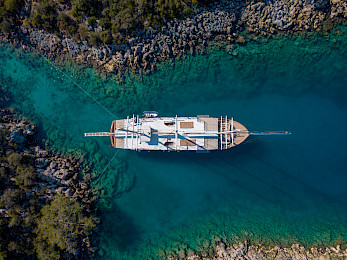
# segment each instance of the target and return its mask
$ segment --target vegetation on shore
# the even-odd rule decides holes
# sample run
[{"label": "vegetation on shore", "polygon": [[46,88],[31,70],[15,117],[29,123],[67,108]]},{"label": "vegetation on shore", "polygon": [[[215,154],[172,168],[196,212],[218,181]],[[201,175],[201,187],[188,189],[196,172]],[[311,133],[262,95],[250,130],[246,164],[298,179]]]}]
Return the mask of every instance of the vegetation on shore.
[{"label": "vegetation on shore", "polygon": [[48,196],[46,192],[50,185],[45,186],[39,179],[37,173],[33,155],[28,152],[28,145],[22,146],[11,140],[7,119],[4,120],[4,110],[2,110],[0,120],[0,234],[0,259],[54,259],[75,258],[88,255],[85,245],[90,242],[85,240],[97,223],[96,217],[91,213],[87,211],[85,206],[79,201],[70,197],[57,193]]},{"label": "vegetation on shore", "polygon": [[17,27],[20,23],[19,15],[23,5],[23,0],[0,0],[0,32],[3,33],[9,33]]},{"label": "vegetation on shore", "polygon": [[118,44],[125,43],[125,37],[130,36],[137,30],[145,29],[151,26],[160,26],[170,19],[177,18],[188,15],[195,10],[199,6],[205,5],[210,1],[204,0],[151,0],[147,1],[141,0],[122,0],[118,1],[112,0],[60,0],[56,1],[50,0],[41,0],[33,1],[31,7],[25,9],[23,0],[0,0],[0,31],[3,33],[9,33],[22,23],[27,26],[44,29],[49,32],[53,32],[58,35],[62,34],[71,36],[76,40],[86,40],[92,45],[97,46],[102,43],[109,44],[116,43]]}]

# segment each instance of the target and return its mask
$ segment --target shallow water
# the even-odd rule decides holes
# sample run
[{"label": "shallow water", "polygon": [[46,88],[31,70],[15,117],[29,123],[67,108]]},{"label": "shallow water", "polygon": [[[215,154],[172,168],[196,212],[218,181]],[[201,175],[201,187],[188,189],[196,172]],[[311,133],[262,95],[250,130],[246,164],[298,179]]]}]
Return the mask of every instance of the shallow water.
[{"label": "shallow water", "polygon": [[[112,80],[103,81],[90,70],[65,69],[66,73],[77,77],[76,81],[117,117],[150,109],[158,110],[162,115],[185,115],[208,114],[212,116],[230,115],[252,130],[287,130],[293,133],[289,136],[276,136],[261,138],[250,138],[247,142],[232,150],[205,154],[188,153],[120,152],[96,184],[109,200],[109,207],[102,207],[104,214],[100,231],[100,254],[106,258],[154,257],[182,249],[205,250],[219,237],[225,240],[237,240],[246,237],[255,242],[272,243],[287,243],[298,242],[308,245],[328,245],[336,242],[345,243],[347,231],[346,175],[347,141],[347,105],[347,57],[345,28],[340,28],[328,38],[315,36],[275,39],[264,42],[253,42],[237,47],[231,54],[212,46],[206,54],[161,64],[157,73],[147,76],[127,77],[124,85],[115,84]],[[107,131],[113,117],[44,61],[38,61],[16,51],[3,49],[1,57],[1,85],[6,84],[13,97],[12,104],[39,123],[46,134],[46,138],[56,149],[75,152],[94,163],[95,175],[100,174],[115,152],[108,145],[108,139],[83,139],[83,131]]]}]

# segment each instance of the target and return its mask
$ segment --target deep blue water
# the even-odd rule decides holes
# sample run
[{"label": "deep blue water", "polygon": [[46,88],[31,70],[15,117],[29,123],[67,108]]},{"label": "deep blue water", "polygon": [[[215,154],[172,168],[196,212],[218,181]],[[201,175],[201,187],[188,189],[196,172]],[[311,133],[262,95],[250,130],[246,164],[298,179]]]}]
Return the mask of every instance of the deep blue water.
[{"label": "deep blue water", "polygon": [[[254,242],[270,243],[288,243],[299,242],[305,245],[328,245],[334,243],[345,243],[347,231],[347,168],[346,164],[347,152],[347,88],[347,60],[346,39],[345,28],[340,28],[328,38],[317,36],[274,39],[261,42],[252,42],[236,48],[236,53],[230,54],[212,47],[206,54],[161,64],[156,73],[149,75],[127,76],[124,84],[118,84],[110,78],[102,79],[89,69],[65,68],[66,73],[75,77],[79,85],[87,90],[102,104],[119,118],[148,109],[158,110],[161,115],[187,115],[208,114],[212,116],[232,116],[251,130],[287,130],[293,133],[288,136],[253,137],[235,149],[204,154],[187,153],[119,152],[96,184],[108,203],[99,205],[104,215],[98,232],[100,255],[106,258],[148,258],[185,250],[206,251],[218,237],[226,241],[234,241],[247,238]],[[44,132],[47,142],[56,149],[75,153],[94,163],[93,177],[99,175],[116,151],[108,147],[109,139],[84,139],[82,133],[92,131],[107,131],[113,117],[76,87],[45,61],[36,59],[5,46],[2,50],[0,82],[7,87],[13,98],[10,103],[38,123]]]}]

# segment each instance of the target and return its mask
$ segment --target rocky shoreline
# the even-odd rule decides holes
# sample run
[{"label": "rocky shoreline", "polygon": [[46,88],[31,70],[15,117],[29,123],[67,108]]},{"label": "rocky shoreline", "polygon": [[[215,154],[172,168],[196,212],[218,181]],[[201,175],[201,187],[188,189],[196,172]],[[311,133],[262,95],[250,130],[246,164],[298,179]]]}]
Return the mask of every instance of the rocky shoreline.
[{"label": "rocky shoreline", "polygon": [[5,153],[10,151],[25,154],[29,156],[33,159],[37,175],[39,178],[32,189],[40,193],[40,190],[44,189],[46,194],[40,195],[47,199],[51,198],[55,193],[60,193],[72,198],[77,198],[82,199],[87,204],[91,203],[87,196],[89,192],[87,180],[83,180],[82,173],[86,173],[89,169],[82,168],[79,160],[71,156],[67,157],[55,154],[51,150],[44,149],[37,145],[32,141],[36,133],[36,127],[24,119],[20,120],[16,119],[14,112],[9,109],[2,108],[0,111],[0,129],[6,131],[6,135],[9,141],[16,144],[17,149],[10,148],[10,150],[5,148]]},{"label": "rocky shoreline", "polygon": [[210,255],[206,253],[204,254],[187,256],[182,251],[180,257],[170,257],[167,259],[177,259],[200,260],[206,259],[221,260],[248,259],[248,260],[265,259],[279,259],[296,260],[307,259],[311,260],[320,259],[347,259],[347,249],[341,249],[340,245],[323,248],[314,247],[306,248],[298,244],[294,244],[290,247],[281,247],[279,246],[269,247],[259,244],[253,245],[246,241],[229,245],[222,242],[219,243],[214,250],[214,253]]},{"label": "rocky shoreline", "polygon": [[[262,36],[271,36],[280,33],[287,33],[313,31],[321,33],[326,33],[333,28],[336,23],[342,24],[346,22],[347,16],[347,0],[292,0],[258,1],[245,2],[240,0],[234,1],[222,0],[215,3],[208,8],[200,8],[189,17],[182,19],[173,19],[163,26],[158,28],[152,28],[135,31],[133,38],[128,37],[126,44],[103,45],[98,48],[90,46],[86,41],[76,42],[70,37],[60,37],[42,30],[34,29],[22,24],[17,34],[13,35],[2,35],[1,40],[14,43],[32,51],[32,47],[44,53],[47,57],[55,59],[62,56],[68,56],[78,63],[90,65],[110,73],[120,74],[125,71],[153,71],[157,62],[169,59],[178,59],[187,54],[203,53],[211,41],[226,41],[226,45],[235,44],[244,44],[251,38]],[[250,37],[243,37],[244,33]]]},{"label": "rocky shoreline", "polygon": [[[88,173],[88,168],[81,162],[77,159],[71,156],[63,156],[37,145],[36,136],[37,132],[36,127],[25,119],[20,119],[15,113],[13,109],[0,108],[0,116],[1,148],[0,155],[1,181],[3,182],[0,186],[0,217],[5,220],[8,219],[12,221],[17,218],[30,219],[31,215],[48,205],[58,196],[62,196],[68,198],[71,203],[76,202],[80,205],[83,214],[94,215],[95,208],[93,194],[90,190],[88,179],[84,178],[84,173]],[[61,253],[66,257],[73,258],[77,258],[91,254],[95,251],[91,246],[89,235],[85,234],[79,234],[82,235],[79,247],[73,249],[74,253],[68,252]],[[8,200],[8,194],[17,194],[23,201],[23,206],[16,205],[22,208],[16,210],[12,204]],[[36,220],[32,218],[30,227],[19,229],[18,237],[20,242],[20,237],[27,233],[28,235],[36,232],[33,226]],[[10,244],[5,248],[5,243],[0,249],[0,257],[3,250],[8,250],[9,254],[19,254],[12,250]],[[12,234],[13,239],[18,235]],[[12,201],[14,195],[10,195]],[[33,253],[28,253],[22,252],[26,255]],[[35,206],[35,210],[31,209]]]}]

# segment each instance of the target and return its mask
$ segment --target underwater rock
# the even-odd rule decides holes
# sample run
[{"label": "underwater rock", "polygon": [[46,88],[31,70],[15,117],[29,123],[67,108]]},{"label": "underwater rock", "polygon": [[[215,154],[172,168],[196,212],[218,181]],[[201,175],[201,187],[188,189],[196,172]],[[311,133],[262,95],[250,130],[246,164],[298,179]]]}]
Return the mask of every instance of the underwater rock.
[{"label": "underwater rock", "polygon": [[235,42],[240,44],[244,44],[246,41],[244,37],[243,36],[239,36],[236,40]]}]

